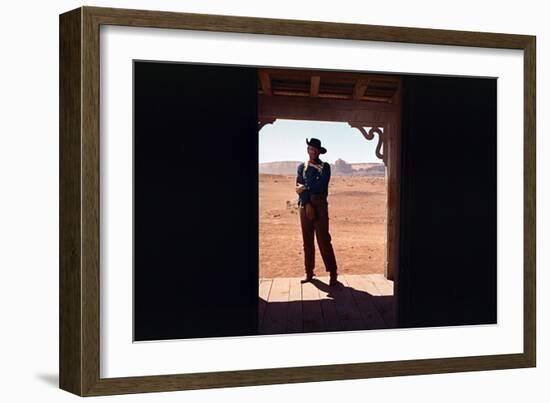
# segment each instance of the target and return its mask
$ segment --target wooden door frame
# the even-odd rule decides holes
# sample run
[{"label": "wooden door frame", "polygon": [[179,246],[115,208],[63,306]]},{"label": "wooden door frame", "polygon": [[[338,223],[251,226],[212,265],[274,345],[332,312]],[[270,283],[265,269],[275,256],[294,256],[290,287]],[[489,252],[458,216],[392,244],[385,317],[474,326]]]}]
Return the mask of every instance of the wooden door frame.
[{"label": "wooden door frame", "polygon": [[[274,97],[270,94],[265,93],[258,96],[258,133],[265,124],[273,124],[277,119],[310,120],[332,122],[347,122],[351,127],[359,130],[367,140],[373,140],[378,133],[377,156],[384,161],[386,169],[386,240],[384,264],[384,276],[389,280],[394,280],[394,298],[398,273],[399,255],[400,197],[401,137],[401,94],[402,82],[401,77],[394,76],[398,84],[396,93],[391,104],[377,103],[365,103],[361,105],[352,101],[328,100],[304,97],[296,99],[289,97]],[[270,88],[266,82],[266,74],[272,70],[259,68],[258,73],[265,88]],[[346,75],[345,71],[333,74]],[[382,154],[378,154],[379,148],[383,150]],[[372,129],[368,131],[364,129],[368,127]],[[376,129],[384,129],[382,133]],[[322,72],[327,75],[332,72]],[[353,76],[358,73],[348,73]],[[345,108],[340,107],[345,102]]]}]

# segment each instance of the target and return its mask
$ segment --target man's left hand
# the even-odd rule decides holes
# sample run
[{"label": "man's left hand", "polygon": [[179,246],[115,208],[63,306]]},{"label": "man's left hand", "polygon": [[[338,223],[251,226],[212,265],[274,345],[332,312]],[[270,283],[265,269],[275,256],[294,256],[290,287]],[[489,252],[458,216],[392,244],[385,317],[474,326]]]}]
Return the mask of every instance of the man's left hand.
[{"label": "man's left hand", "polygon": [[298,184],[296,187],[296,192],[297,194],[301,194],[305,189],[305,185],[302,184]]}]

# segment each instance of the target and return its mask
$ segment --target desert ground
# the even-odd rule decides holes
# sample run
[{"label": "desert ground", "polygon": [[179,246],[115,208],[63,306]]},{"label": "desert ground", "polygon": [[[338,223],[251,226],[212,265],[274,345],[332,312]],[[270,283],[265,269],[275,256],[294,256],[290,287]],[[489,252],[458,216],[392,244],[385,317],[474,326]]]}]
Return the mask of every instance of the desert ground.
[{"label": "desert ground", "polygon": [[[329,219],[329,228],[340,274],[384,274],[386,231],[386,183],[384,177],[355,176],[339,176],[333,175],[330,182],[328,199]],[[260,174],[259,192],[260,216],[260,278],[291,277],[300,277],[304,274],[302,241],[297,202],[298,197],[294,190],[296,176],[286,175]],[[318,277],[327,275],[316,243],[316,266],[315,273]]]}]

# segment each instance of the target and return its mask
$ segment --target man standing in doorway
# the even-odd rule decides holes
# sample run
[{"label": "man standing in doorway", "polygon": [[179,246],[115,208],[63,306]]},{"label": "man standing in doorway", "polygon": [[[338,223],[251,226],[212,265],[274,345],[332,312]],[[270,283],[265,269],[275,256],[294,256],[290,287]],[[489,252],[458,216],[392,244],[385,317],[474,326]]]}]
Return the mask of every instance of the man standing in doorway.
[{"label": "man standing in doorway", "polygon": [[297,166],[296,191],[299,196],[298,202],[303,242],[305,269],[306,276],[301,282],[311,282],[314,276],[315,256],[314,237],[315,235],[326,270],[330,274],[330,286],[340,284],[337,280],[337,265],[329,231],[328,200],[327,202],[328,189],[331,173],[330,164],[320,160],[319,155],[328,152],[325,148],[321,146],[321,140],[314,138],[306,139],[307,149],[309,160]]}]

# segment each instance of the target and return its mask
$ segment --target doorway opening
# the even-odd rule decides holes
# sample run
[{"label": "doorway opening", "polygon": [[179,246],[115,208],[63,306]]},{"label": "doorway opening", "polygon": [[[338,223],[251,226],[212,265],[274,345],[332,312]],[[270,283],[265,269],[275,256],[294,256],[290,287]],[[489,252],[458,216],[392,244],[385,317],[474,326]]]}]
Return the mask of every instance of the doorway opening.
[{"label": "doorway opening", "polygon": [[[398,213],[398,160],[400,120],[400,77],[394,76],[311,70],[277,69],[258,69],[259,197],[259,299],[258,322],[260,334],[378,329],[396,327],[396,304]],[[320,138],[329,152],[319,157],[331,166],[331,175],[328,194],[329,230],[338,265],[338,286],[329,286],[329,276],[315,239],[315,278],[310,282],[300,283],[304,276],[304,255],[297,194],[295,190],[298,165],[308,159],[305,138]]]}]

